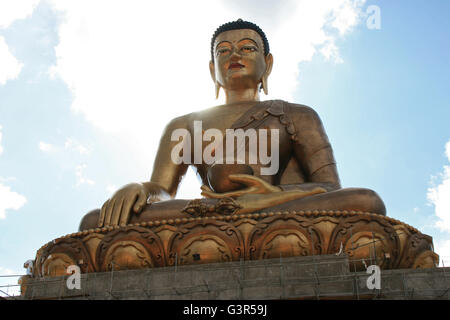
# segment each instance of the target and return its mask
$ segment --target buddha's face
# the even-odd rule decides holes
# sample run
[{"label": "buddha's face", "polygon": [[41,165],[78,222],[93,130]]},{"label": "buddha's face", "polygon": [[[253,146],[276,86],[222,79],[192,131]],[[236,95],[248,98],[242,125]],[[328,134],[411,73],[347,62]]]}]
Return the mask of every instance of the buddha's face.
[{"label": "buddha's face", "polygon": [[264,47],[263,42],[259,34],[253,30],[249,29],[242,29],[238,30],[233,30],[220,33],[215,40],[213,51],[214,57],[214,62],[210,64],[212,76],[225,90],[244,90],[250,88],[257,88],[264,74],[267,70],[266,58],[264,55]]}]

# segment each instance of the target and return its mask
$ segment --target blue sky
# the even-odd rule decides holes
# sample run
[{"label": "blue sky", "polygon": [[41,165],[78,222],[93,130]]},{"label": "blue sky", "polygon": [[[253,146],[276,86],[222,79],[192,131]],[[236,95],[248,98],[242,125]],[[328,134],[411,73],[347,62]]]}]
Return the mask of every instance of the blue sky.
[{"label": "blue sky", "polygon": [[[240,17],[257,23],[266,31],[275,60],[273,75],[269,80],[270,95],[262,99],[280,98],[313,107],[320,114],[334,150],[343,187],[368,187],[378,192],[385,202],[388,215],[411,225],[433,237],[438,254],[450,261],[450,89],[449,1],[374,0],[370,1],[261,1],[257,7],[250,1],[212,1],[195,16],[185,17],[182,13],[196,5],[173,1],[163,4],[141,2],[25,1],[20,6],[14,1],[0,0],[0,55],[7,64],[0,62],[0,274],[24,272],[23,262],[34,258],[36,250],[52,239],[76,231],[81,217],[89,210],[99,207],[119,187],[129,182],[149,180],[153,160],[162,128],[172,117],[222,103],[213,99],[213,86],[208,69],[210,36],[218,25]],[[199,184],[190,172],[177,197],[191,198],[199,195]],[[371,4],[380,8],[381,26],[380,30],[368,28],[366,10]]]}]

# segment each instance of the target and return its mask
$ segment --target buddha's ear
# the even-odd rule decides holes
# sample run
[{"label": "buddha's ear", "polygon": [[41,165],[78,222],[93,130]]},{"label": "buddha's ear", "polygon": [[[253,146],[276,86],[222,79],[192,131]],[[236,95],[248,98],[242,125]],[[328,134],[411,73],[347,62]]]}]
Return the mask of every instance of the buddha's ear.
[{"label": "buddha's ear", "polygon": [[209,65],[211,77],[213,81],[215,84],[215,95],[216,99],[218,99],[220,88],[220,84],[216,81],[215,70],[215,66],[213,62],[214,61],[210,61]]},{"label": "buddha's ear", "polygon": [[266,69],[261,80],[263,90],[266,95],[268,94],[268,78],[272,70],[273,62],[273,57],[271,53],[269,53],[265,56],[266,68]]}]

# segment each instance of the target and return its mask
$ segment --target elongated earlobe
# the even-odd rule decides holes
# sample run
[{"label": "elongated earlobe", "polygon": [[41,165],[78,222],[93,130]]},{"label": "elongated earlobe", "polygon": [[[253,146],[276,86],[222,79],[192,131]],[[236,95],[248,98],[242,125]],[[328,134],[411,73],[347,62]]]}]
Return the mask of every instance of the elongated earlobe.
[{"label": "elongated earlobe", "polygon": [[216,99],[218,99],[220,90],[220,85],[217,81],[215,75],[215,71],[214,64],[211,60],[209,64],[210,73],[211,77],[214,82],[215,86],[215,95]]},{"label": "elongated earlobe", "polygon": [[215,82],[215,95],[216,99],[218,99],[220,90],[220,86],[218,82]]},{"label": "elongated earlobe", "polygon": [[273,64],[273,58],[272,54],[269,53],[265,58],[266,64],[266,70],[261,80],[262,87],[265,94],[268,95],[268,78],[271,72]]},{"label": "elongated earlobe", "polygon": [[262,88],[265,94],[268,95],[268,81],[266,76],[264,76],[261,81],[262,83]]}]

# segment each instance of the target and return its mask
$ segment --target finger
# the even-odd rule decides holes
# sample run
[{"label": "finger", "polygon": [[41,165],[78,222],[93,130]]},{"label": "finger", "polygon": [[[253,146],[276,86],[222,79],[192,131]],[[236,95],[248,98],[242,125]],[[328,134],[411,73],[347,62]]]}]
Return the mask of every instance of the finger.
[{"label": "finger", "polygon": [[212,198],[216,198],[216,199],[228,197],[238,197],[242,195],[254,192],[258,189],[257,188],[251,187],[249,188],[247,188],[229,192],[225,193],[218,193],[203,191],[201,194],[207,197]]},{"label": "finger", "polygon": [[206,197],[209,198],[220,198],[224,197],[219,193],[217,193],[210,191],[203,191],[202,190],[201,195]]},{"label": "finger", "polygon": [[240,189],[235,191],[229,192],[224,194],[224,197],[232,197],[234,198],[239,197],[243,195],[256,193],[258,190],[258,188],[254,187],[248,187],[250,188]]},{"label": "finger", "polygon": [[111,224],[114,226],[118,225],[121,215],[126,215],[124,216],[128,217],[128,212],[122,212],[123,202],[124,204],[124,199],[119,199],[121,200],[116,200],[112,214],[111,220]]},{"label": "finger", "polygon": [[147,203],[147,197],[145,193],[144,192],[140,192],[138,195],[137,199],[133,207],[133,211],[136,213],[140,213],[143,208]]},{"label": "finger", "polygon": [[258,177],[252,175],[240,174],[234,174],[229,176],[229,180],[243,184],[244,184],[250,188],[253,188],[251,193],[265,193],[278,192],[282,190],[278,187],[274,186],[266,181]]},{"label": "finger", "polygon": [[120,218],[120,225],[126,225],[128,222],[129,214],[135,201],[135,198],[128,198],[126,199],[125,199],[123,204],[122,211],[124,213],[129,213],[127,214],[122,214]]},{"label": "finger", "polygon": [[201,190],[209,192],[213,192],[212,189],[211,189],[207,186],[206,185],[202,185],[201,188]]},{"label": "finger", "polygon": [[102,206],[100,213],[100,214],[98,222],[98,227],[103,227],[104,222],[105,218],[105,214],[107,203],[108,205],[109,200],[107,200]]},{"label": "finger", "polygon": [[116,200],[111,198],[106,208],[105,215],[105,226],[107,226],[111,225],[111,221],[114,205]]},{"label": "finger", "polygon": [[239,182],[244,184],[248,186],[257,185],[261,184],[261,179],[251,175],[243,174],[231,174],[230,176],[229,174],[229,179],[234,182]]}]

